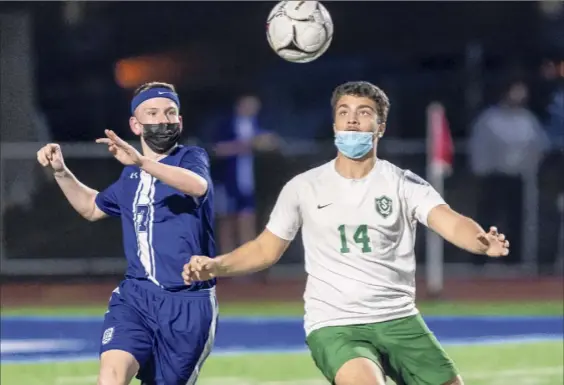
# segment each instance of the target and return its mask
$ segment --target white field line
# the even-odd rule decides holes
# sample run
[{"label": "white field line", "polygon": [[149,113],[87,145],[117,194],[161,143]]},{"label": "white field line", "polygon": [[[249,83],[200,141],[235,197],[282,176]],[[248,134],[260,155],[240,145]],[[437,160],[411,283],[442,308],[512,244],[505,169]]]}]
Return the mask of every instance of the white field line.
[{"label": "white field line", "polygon": [[478,380],[485,380],[492,377],[496,378],[499,377],[508,378],[533,375],[537,376],[541,376],[564,375],[564,367],[560,366],[556,366],[552,367],[535,368],[527,369],[513,369],[505,370],[497,372],[471,372],[465,375],[463,374],[463,378]]},{"label": "white field line", "polygon": [[56,352],[62,350],[80,350],[85,344],[84,340],[74,339],[31,339],[27,340],[9,339],[0,340],[0,351],[2,354],[27,353],[43,353]]}]

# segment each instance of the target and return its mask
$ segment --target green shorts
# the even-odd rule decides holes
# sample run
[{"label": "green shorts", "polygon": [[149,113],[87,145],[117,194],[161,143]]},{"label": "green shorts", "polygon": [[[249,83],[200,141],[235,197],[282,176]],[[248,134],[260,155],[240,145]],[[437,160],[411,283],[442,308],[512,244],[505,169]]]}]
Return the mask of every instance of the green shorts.
[{"label": "green shorts", "polygon": [[397,385],[441,385],[453,379],[458,373],[453,362],[442,348],[436,338],[428,328],[419,314],[399,319],[376,323],[360,325],[325,327],[311,332],[307,338],[307,343],[310,349],[314,362],[328,380],[333,383],[339,368],[349,360],[360,357],[368,358],[378,364],[386,376],[390,377]]}]

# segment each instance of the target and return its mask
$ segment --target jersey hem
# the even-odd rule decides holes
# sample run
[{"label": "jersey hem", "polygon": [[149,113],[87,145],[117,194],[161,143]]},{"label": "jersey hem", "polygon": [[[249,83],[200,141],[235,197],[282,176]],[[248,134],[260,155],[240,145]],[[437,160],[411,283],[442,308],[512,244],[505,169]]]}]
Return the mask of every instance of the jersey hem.
[{"label": "jersey hem", "polygon": [[133,282],[136,286],[155,293],[159,295],[163,295],[191,297],[202,297],[206,298],[211,296],[215,296],[216,292],[216,285],[208,287],[203,287],[197,290],[186,290],[170,291],[163,287],[159,286],[148,280],[142,279],[131,278],[126,280]]},{"label": "jersey hem", "polygon": [[419,314],[419,310],[415,308],[407,312],[404,312],[390,316],[371,316],[361,319],[357,317],[353,318],[347,318],[336,320],[329,320],[315,323],[309,326],[307,325],[304,326],[306,337],[314,331],[325,327],[338,326],[351,326],[385,322],[399,319]]},{"label": "jersey hem", "polygon": [[99,204],[97,200],[98,196],[97,196],[95,200],[95,204],[98,209],[107,215],[111,217],[120,217],[120,214],[117,214]]},{"label": "jersey hem", "polygon": [[273,229],[273,226],[269,223],[268,225],[267,223],[266,229],[279,238],[285,240],[285,241],[289,241],[291,242],[296,237],[289,237],[285,233],[283,237],[280,233],[282,233],[283,232],[276,230],[278,229]]}]

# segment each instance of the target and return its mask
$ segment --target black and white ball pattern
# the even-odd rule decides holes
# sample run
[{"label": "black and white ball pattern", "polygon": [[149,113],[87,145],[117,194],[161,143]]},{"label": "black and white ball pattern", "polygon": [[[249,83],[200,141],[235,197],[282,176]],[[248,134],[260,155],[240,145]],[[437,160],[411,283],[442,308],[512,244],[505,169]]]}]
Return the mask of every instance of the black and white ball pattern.
[{"label": "black and white ball pattern", "polygon": [[330,46],[333,35],[333,23],[330,15],[326,8],[318,1],[280,1],[271,11],[267,20],[267,38],[271,47],[280,57],[291,62],[302,63],[310,62],[320,57]]}]

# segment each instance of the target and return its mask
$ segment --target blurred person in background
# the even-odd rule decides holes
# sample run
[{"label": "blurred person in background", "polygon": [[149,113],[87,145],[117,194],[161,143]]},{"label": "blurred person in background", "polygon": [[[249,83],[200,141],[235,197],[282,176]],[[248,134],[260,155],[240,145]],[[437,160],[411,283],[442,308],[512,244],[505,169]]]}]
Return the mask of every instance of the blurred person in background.
[{"label": "blurred person in background", "polygon": [[259,124],[259,115],[261,108],[261,101],[255,94],[247,93],[239,96],[235,104],[232,115],[225,122],[219,126],[214,139],[213,153],[217,159],[213,172],[216,189],[216,211],[218,226],[218,239],[219,247],[223,250],[231,250],[249,241],[255,237],[257,232],[255,197],[254,151],[270,151],[276,149],[279,143],[279,138],[272,133],[262,129]]},{"label": "blurred person in background", "polygon": [[[481,112],[473,125],[469,141],[470,149],[470,163],[473,174],[479,178],[478,218],[483,223],[497,223],[505,229],[508,237],[512,239],[512,253],[507,260],[516,263],[521,260],[521,235],[523,215],[523,177],[535,175],[549,144],[545,131],[536,116],[527,108],[528,88],[522,80],[512,80],[504,87],[500,101],[495,105]],[[486,262],[488,258],[475,258],[475,262],[481,264]]]},{"label": "blurred person in background", "polygon": [[122,222],[124,250],[127,261],[126,277],[113,292],[104,318],[100,349],[100,365],[98,385],[128,385],[136,373],[142,384],[155,385],[195,383],[214,342],[218,310],[215,294],[215,279],[186,286],[181,277],[182,267],[193,254],[205,251],[215,255],[213,220],[213,195],[208,156],[202,148],[178,145],[182,129],[179,100],[173,85],[152,81],[135,90],[131,105],[130,129],[141,139],[142,154],[110,130],[105,130],[106,138],[97,139],[98,143],[106,144],[112,155],[125,166],[119,179],[103,191],[99,192],[82,184],[65,165],[60,146],[52,142],[38,151],[37,158],[41,165],[52,170],[56,181],[73,208],[89,221],[96,221],[110,216],[120,217]]},{"label": "blurred person in background", "polygon": [[564,59],[555,59],[553,60],[545,60],[541,66],[542,86],[542,92],[539,98],[542,104],[542,113],[541,117],[547,132],[553,144],[564,149]]},{"label": "blurred person in background", "polygon": [[[535,105],[550,141],[551,150],[547,155],[541,165],[538,177],[538,185],[540,190],[538,211],[543,220],[543,230],[539,234],[538,240],[540,269],[546,273],[553,274],[561,274],[564,257],[564,183],[562,178],[564,167],[564,64],[562,56],[555,54],[546,56],[540,67],[540,81],[537,85],[535,96]],[[553,264],[557,264],[557,269],[552,268]]]}]

